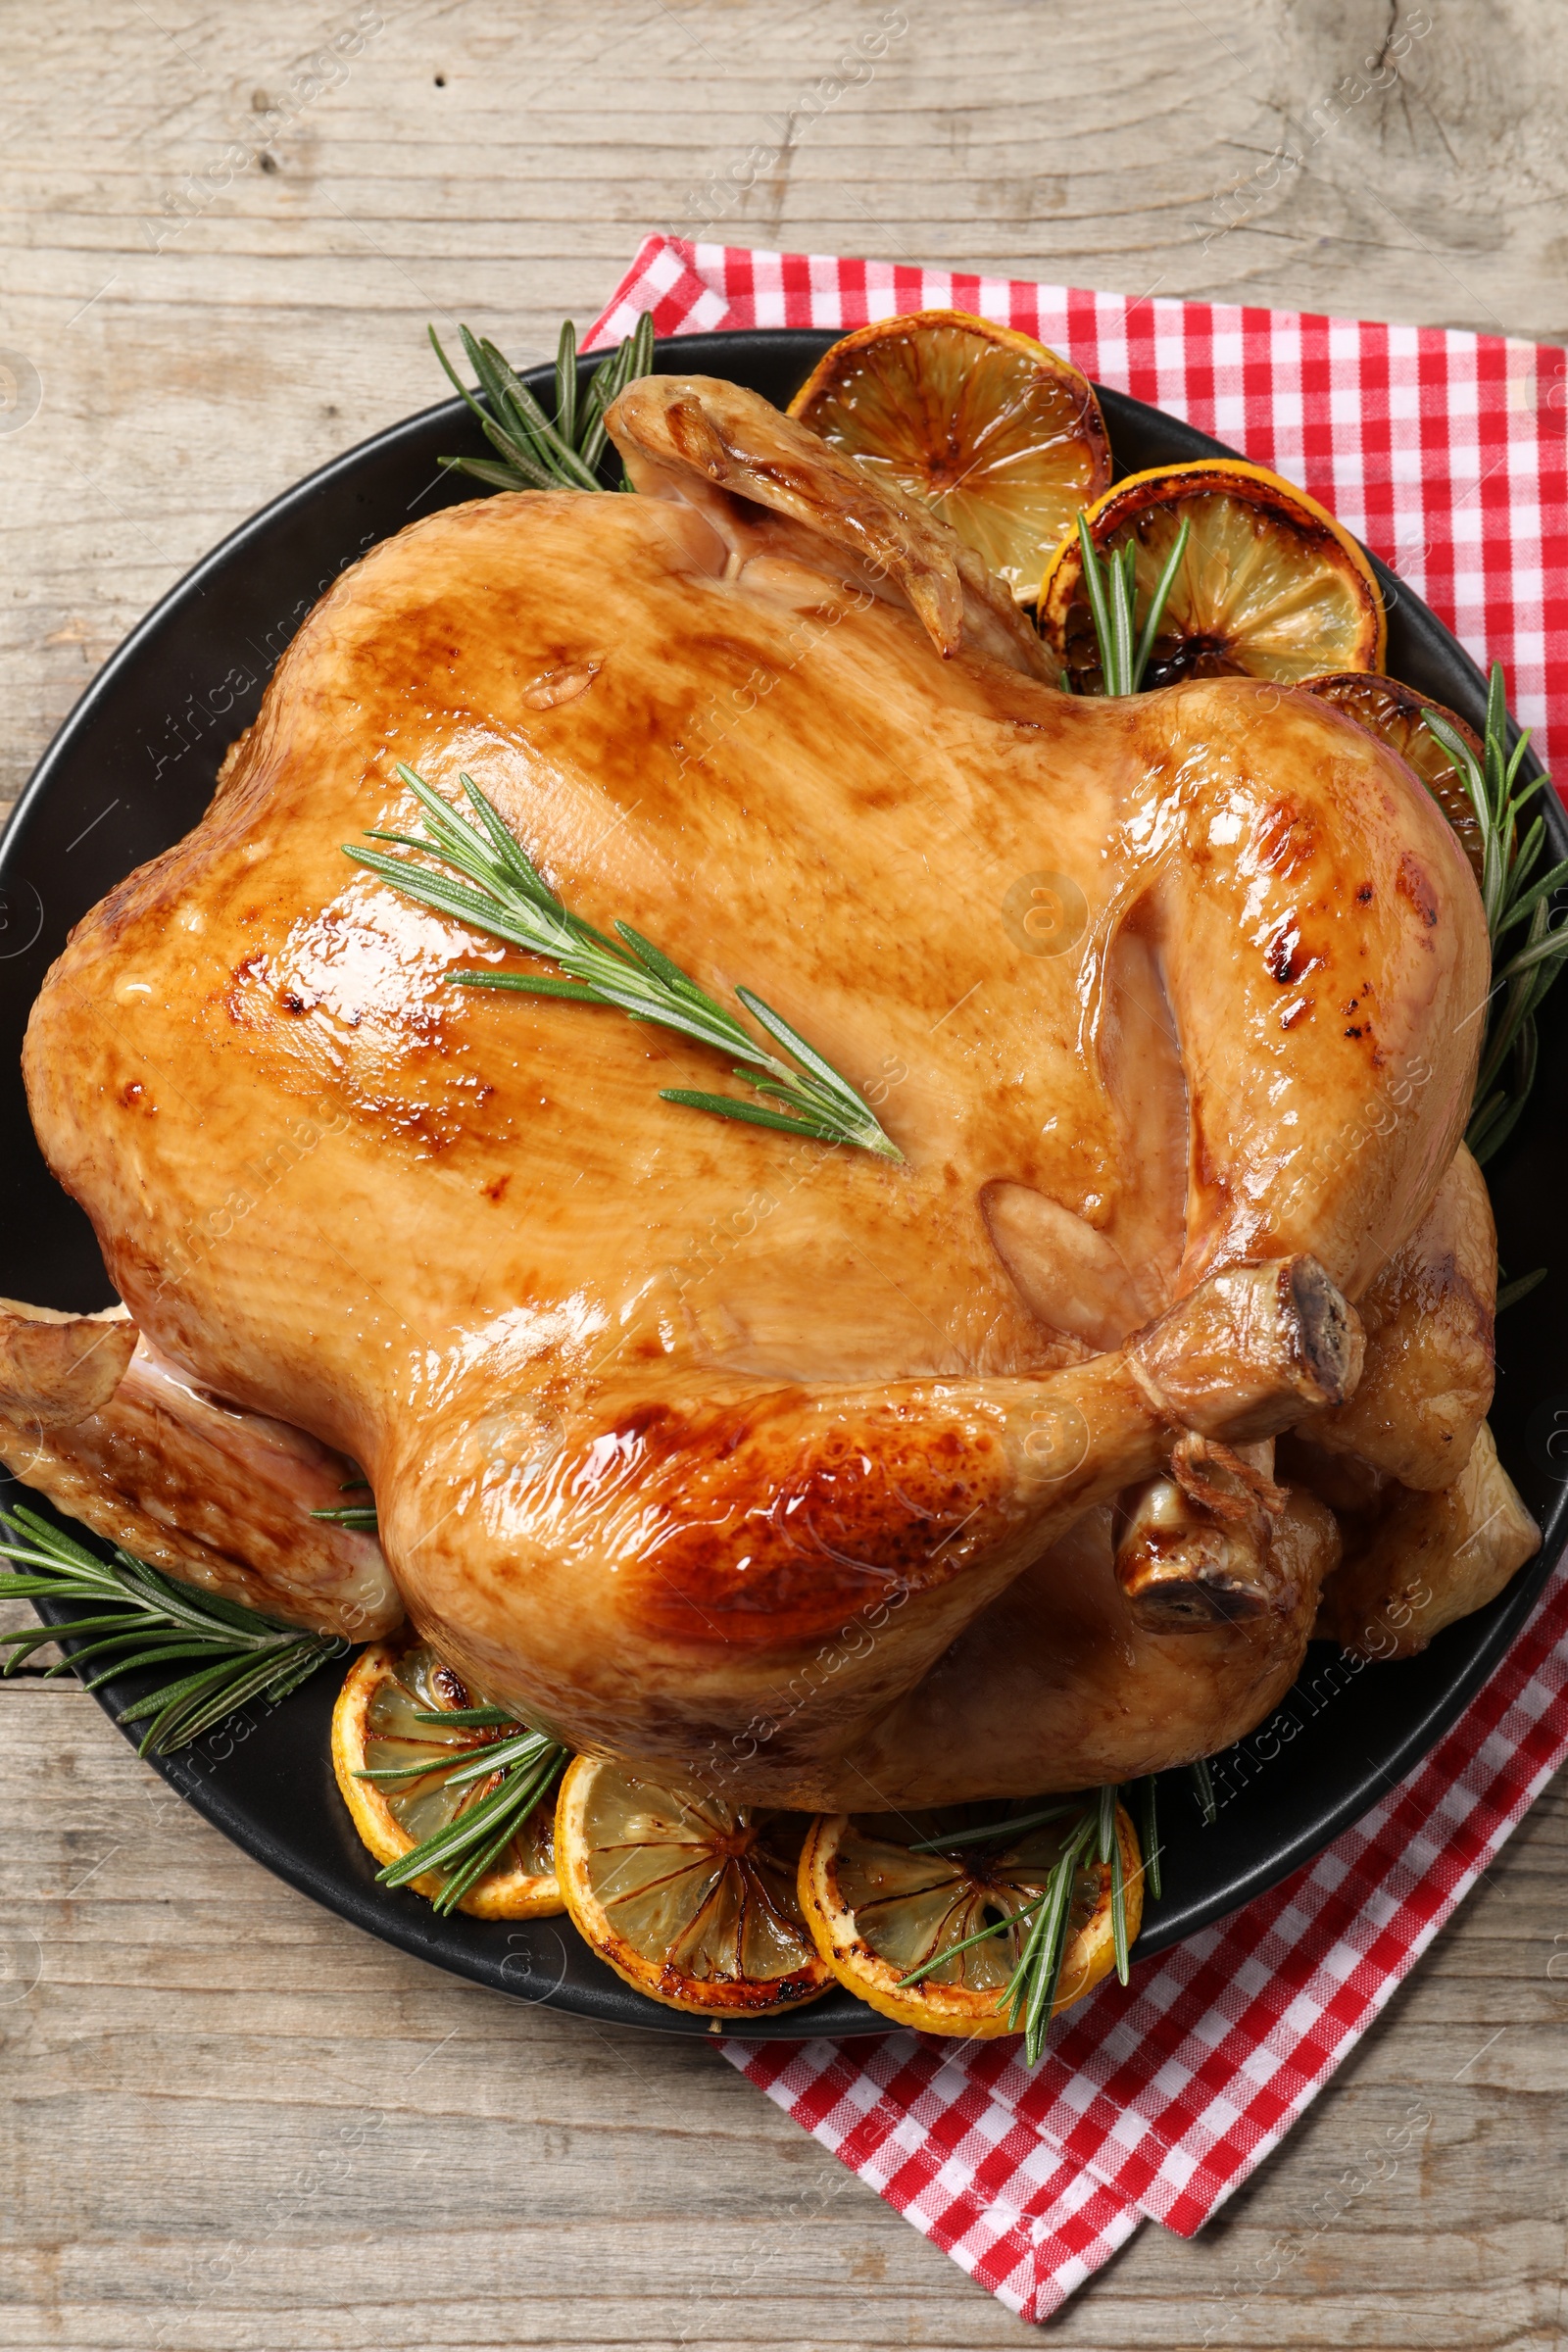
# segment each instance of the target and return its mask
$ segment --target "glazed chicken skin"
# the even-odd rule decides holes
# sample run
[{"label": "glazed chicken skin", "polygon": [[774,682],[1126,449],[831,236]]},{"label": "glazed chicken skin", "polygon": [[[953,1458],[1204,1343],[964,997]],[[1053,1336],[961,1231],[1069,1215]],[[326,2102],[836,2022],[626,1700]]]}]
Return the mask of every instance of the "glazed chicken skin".
[{"label": "glazed chicken skin", "polygon": [[402,1622],[403,1605],[374,1536],[315,1515],[342,1509],[354,1478],[354,1465],[295,1426],[236,1408],[181,1374],[122,1314],[67,1319],[0,1298],[0,1358],[24,1356],[11,1383],[0,1377],[0,1459],[16,1477],[46,1492],[62,1511],[156,1569],[222,1597],[352,1642],[377,1638]]},{"label": "glazed chicken skin", "polygon": [[[728,1772],[738,1793],[812,1803],[988,1793],[1075,1785],[1202,1753],[1247,1730],[1294,1673],[1340,1539],[1330,1511],[1276,1479],[1275,1439],[1353,1407],[1364,1345],[1354,1305],[1430,1214],[1463,1129],[1490,961],[1476,885],[1446,821],[1400,762],[1315,700],[1238,679],[1103,702],[1057,693],[1028,624],[940,523],[894,501],[754,396],[703,379],[651,378],[624,393],[610,420],[640,494],[494,496],[416,523],[344,575],[303,625],[199,827],[89,915],[47,979],[27,1036],[28,1100],[50,1166],[88,1211],[132,1320],[184,1377],[364,1465],[387,1566],[413,1621],[472,1685],[578,1748]],[[413,903],[343,855],[368,832],[415,829],[399,760],[451,799],[470,773],[569,907],[635,925],[717,996],[752,987],[869,1096],[902,1163],[716,1120],[660,1101],[660,1088],[731,1085],[713,1054],[607,1009],[451,986],[454,970],[521,968],[524,960]],[[1027,1652],[1011,1744],[959,1752],[1005,1625]],[[1130,1594],[1123,1521],[1198,1599],[1200,1631],[1169,1617],[1171,1575]],[[1123,1686],[1092,1740],[1061,1736],[1070,1661],[1085,1689]],[[953,1737],[918,1728],[925,1683]],[[1366,1106],[1395,1094],[1399,1115],[1369,1133]]]}]

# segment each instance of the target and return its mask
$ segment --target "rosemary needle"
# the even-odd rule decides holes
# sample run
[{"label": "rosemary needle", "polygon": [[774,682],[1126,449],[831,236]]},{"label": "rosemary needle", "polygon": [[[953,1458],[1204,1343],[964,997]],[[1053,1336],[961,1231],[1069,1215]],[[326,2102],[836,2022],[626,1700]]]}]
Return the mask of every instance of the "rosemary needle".
[{"label": "rosemary needle", "polygon": [[1070,1800],[1020,1816],[1005,1818],[974,1829],[962,1830],[910,1842],[905,1850],[913,1853],[961,1850],[974,1844],[1016,1836],[1031,1828],[1065,1816],[1077,1810],[1077,1806]]},{"label": "rosemary needle", "polygon": [[1162,1850],[1157,1812],[1157,1777],[1151,1773],[1141,1781],[1140,1830],[1145,1877],[1151,1893],[1157,1902],[1161,1897],[1160,1866]]},{"label": "rosemary needle", "polygon": [[1102,1867],[1109,1865],[1111,1880],[1111,1915],[1114,1955],[1119,1982],[1125,1986],[1129,1981],[1129,1961],[1126,1911],[1125,1866],[1117,1819],[1119,1788],[1112,1785],[1100,1790],[1095,1825],[1096,1858]]},{"label": "rosemary needle", "polygon": [[1211,1827],[1218,1819],[1218,1806],[1207,1759],[1199,1759],[1188,1767],[1195,1794],[1204,1827]]},{"label": "rosemary needle", "polygon": [[918,1983],[960,1953],[1008,1931],[1032,1916],[1048,1898],[1049,1888],[1004,1917],[955,1943],[947,1945],[930,1959],[898,1981],[898,1989],[902,1990]]},{"label": "rosemary needle", "polygon": [[1003,2008],[1012,2026],[1022,2025],[1026,2063],[1033,2067],[1041,2057],[1056,1998],[1067,1946],[1073,1895],[1086,1865],[1098,1823],[1098,1807],[1087,1814],[1065,1845],[1053,1870],[1014,1973],[1003,1995]]}]

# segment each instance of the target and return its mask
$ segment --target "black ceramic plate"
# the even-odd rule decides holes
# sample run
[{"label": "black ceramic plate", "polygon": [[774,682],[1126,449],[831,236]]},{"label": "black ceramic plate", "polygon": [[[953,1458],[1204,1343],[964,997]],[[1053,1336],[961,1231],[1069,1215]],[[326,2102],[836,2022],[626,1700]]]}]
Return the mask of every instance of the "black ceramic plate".
[{"label": "black ceramic plate", "polygon": [[[310,607],[343,567],[417,515],[472,495],[474,484],[439,469],[440,454],[484,451],[476,424],[455,399],[383,433],[294,488],[233,534],[162,602],[105,666],[42,760],[0,849],[0,1138],[3,1142],[0,1293],[82,1311],[111,1298],[88,1222],[50,1179],[33,1140],[17,1067],[28,1006],[72,924],[126,872],[179,838],[203,813],[223,749],[254,715],[272,665]],[[1222,1811],[1203,1829],[1183,1773],[1162,1784],[1165,1900],[1147,1906],[1139,1952],[1150,1952],[1221,1917],[1305,1861],[1400,1779],[1455,1719],[1526,1620],[1562,1540],[1564,1478],[1552,1440],[1568,1427],[1568,1380],[1554,1344],[1568,1308],[1568,1260],[1547,1106],[1568,1099],[1568,1018],[1549,1018],[1532,1114],[1491,1173],[1507,1274],[1549,1264],[1549,1280],[1502,1320],[1494,1425],[1504,1461],[1547,1530],[1544,1550],[1488,1609],[1447,1630],[1419,1660],[1351,1672],[1318,1644],[1279,1715],[1215,1765]],[[208,1818],[269,1868],[356,1924],[430,1961],[501,1989],[610,2021],[678,2032],[707,2028],[641,1999],[589,1954],[568,1924],[438,1919],[418,1896],[381,1889],[333,1787],[326,1735],[337,1676],[329,1669],[275,1711],[254,1710],[160,1769]],[[1391,611],[1389,670],[1482,725],[1485,688],[1477,668],[1429,611],[1379,565]],[[661,366],[733,378],[784,404],[832,337],[783,330],[694,336],[661,348]],[[1189,426],[1108,390],[1101,395],[1121,471],[1227,452]],[[769,2038],[886,2030],[863,2006],[837,1990],[807,2011],[745,2028]],[[1568,827],[1552,806],[1553,857],[1568,855]],[[103,1692],[112,1713],[133,1694],[127,1685]]]}]

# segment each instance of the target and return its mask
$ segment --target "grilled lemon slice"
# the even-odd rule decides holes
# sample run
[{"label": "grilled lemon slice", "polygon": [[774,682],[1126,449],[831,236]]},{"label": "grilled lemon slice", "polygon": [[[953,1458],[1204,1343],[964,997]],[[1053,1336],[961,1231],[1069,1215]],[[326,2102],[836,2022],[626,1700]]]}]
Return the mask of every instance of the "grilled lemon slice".
[{"label": "grilled lemon slice", "polygon": [[808,1816],[738,1808],[709,1796],[675,1789],[622,1765],[584,1756],[570,1764],[561,1784],[556,1822],[556,1853],[566,1909],[586,1941],[620,1977],[650,1998],[671,2008],[719,2018],[771,2015],[817,1998],[833,1980],[800,1915],[796,1886],[798,1854]]},{"label": "grilled lemon slice", "polygon": [[1048,562],[1081,509],[1097,498],[1110,480],[1109,443],[1095,392],[1078,368],[1025,335],[959,312],[934,310],[869,323],[833,345],[790,405],[789,413],[886,483],[931,507],[1008,587],[1019,603],[1035,601]]},{"label": "grilled lemon slice", "polygon": [[[816,1819],[801,1855],[801,1907],[822,1956],[841,1984],[881,2014],[901,2025],[939,2034],[990,2038],[1020,2031],[1005,2011],[1004,1996],[1030,1932],[1030,1908],[1038,1903],[1079,1814],[1022,1829],[1016,1839],[962,1843],[963,1828],[998,1819],[995,1805],[908,1815],[824,1815]],[[1114,1965],[1113,1867],[1087,1858],[1076,1876],[1054,2015],[1082,1998]],[[1128,1814],[1118,1805],[1116,1821],[1125,1889],[1128,1941],[1136,1938],[1142,1909],[1142,1872],[1137,1838]],[[910,1851],[911,1844],[951,1831],[940,1851]],[[981,1942],[967,1940],[1001,1921],[1014,1922]],[[949,1956],[914,1984],[904,1981],[944,1954]]]},{"label": "grilled lemon slice", "polygon": [[[1382,597],[1368,559],[1348,532],[1311,498],[1268,470],[1228,458],[1129,475],[1087,511],[1088,528],[1102,557],[1134,544],[1138,610],[1145,612],[1186,520],[1189,540],[1169,593],[1143,683],[1153,688],[1189,677],[1250,675],[1294,684],[1321,671],[1382,671],[1387,627]],[[1062,543],[1039,601],[1041,629],[1076,691],[1101,692],[1102,678],[1077,535]]]},{"label": "grilled lemon slice", "polygon": [[1306,680],[1306,689],[1343,711],[1403,759],[1437,801],[1461,843],[1479,881],[1483,866],[1482,837],[1474,806],[1450,756],[1423,722],[1428,710],[1445,720],[1473,751],[1479,763],[1485,759],[1482,742],[1458,715],[1395,679],[1354,672],[1338,672]]},{"label": "grilled lemon slice", "polygon": [[[392,1863],[454,1823],[495,1790],[499,1776],[481,1776],[455,1788],[447,1785],[452,1770],[470,1764],[508,1736],[508,1728],[431,1723],[425,1717],[467,1713],[473,1704],[461,1679],[425,1643],[416,1641],[371,1643],[347,1675],[334,1709],[330,1748],[337,1784],[363,1841],[381,1864]],[[522,1918],[557,1914],[564,1909],[554,1863],[554,1793],[552,1789],[516,1829],[498,1860],[462,1895],[456,1907],[480,1918]],[[416,1891],[434,1899],[447,1886],[446,1873],[432,1870],[410,1882]],[[423,1762],[427,1771],[387,1781],[366,1780],[366,1772],[392,1772]]]}]

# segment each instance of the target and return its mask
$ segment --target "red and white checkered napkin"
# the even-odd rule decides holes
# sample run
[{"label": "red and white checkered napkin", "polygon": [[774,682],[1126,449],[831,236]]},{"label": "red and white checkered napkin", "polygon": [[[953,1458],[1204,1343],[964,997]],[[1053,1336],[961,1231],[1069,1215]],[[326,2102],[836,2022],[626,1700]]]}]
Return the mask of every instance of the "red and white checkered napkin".
[{"label": "red and white checkered napkin", "polygon": [[731,2061],[1001,2299],[1027,2319],[1044,2320],[1149,2218],[1190,2236],[1276,2145],[1357,2040],[1568,1754],[1568,1568],[1558,1569],[1530,1627],[1453,1731],[1411,1777],[1301,1871],[1232,1917],[1135,1968],[1127,1990],[1112,1978],[1063,2019],[1033,2075],[1021,2064],[1017,2041],[952,2043],[900,2031],[874,2041],[732,2044]]},{"label": "red and white checkered napkin", "polygon": [[[896,2032],[873,2041],[728,2044],[730,2060],[1014,2311],[1044,2320],[1150,2216],[1191,2235],[1293,2126],[1568,1754],[1568,1567],[1562,1568],[1504,1664],[1421,1768],[1310,1865],[1226,1922],[1137,1967],[1129,1990],[1110,1981],[1069,2015],[1032,2076],[1011,2041],[959,2044]],[[591,338],[616,340],[650,308],[662,334],[757,324],[845,326],[925,306],[963,308],[1032,332],[1103,381],[1179,415],[1301,483],[1400,570],[1481,660],[1506,662],[1513,705],[1544,750],[1568,737],[1568,379],[1562,352],[1468,334],[1079,292],[860,262],[759,253],[648,238]]]}]

